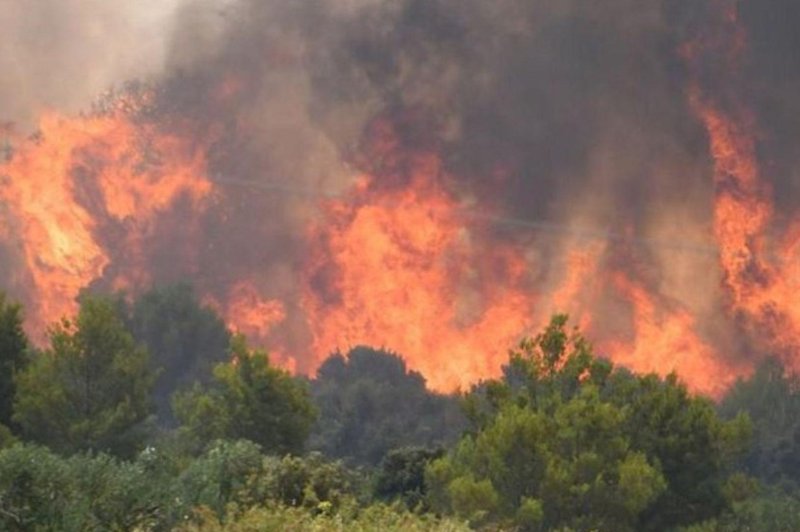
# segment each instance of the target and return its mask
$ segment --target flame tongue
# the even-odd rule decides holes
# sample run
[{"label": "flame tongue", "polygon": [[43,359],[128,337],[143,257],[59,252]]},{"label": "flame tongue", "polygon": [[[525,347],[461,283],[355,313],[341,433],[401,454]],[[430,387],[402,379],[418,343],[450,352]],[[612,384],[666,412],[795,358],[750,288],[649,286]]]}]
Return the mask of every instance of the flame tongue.
[{"label": "flame tongue", "polygon": [[636,371],[664,375],[673,371],[678,372],[690,388],[718,398],[742,372],[720,360],[712,347],[697,334],[695,320],[690,313],[675,302],[659,301],[645,288],[644,284],[617,273],[613,279],[615,287],[623,298],[631,304],[633,323],[633,335],[629,341],[614,339],[601,343],[601,348],[612,354],[614,360]]},{"label": "flame tongue", "polygon": [[730,291],[733,305],[743,308],[752,313],[757,312],[759,293],[765,284],[770,283],[773,276],[770,265],[764,261],[765,232],[769,225],[773,211],[767,186],[760,181],[756,159],[754,138],[736,120],[694,96],[692,101],[708,132],[714,164],[715,201],[714,208],[714,232],[720,248],[720,259],[724,272],[726,285]]},{"label": "flame tongue", "polygon": [[724,287],[729,297],[729,307],[754,341],[776,352],[797,369],[800,362],[800,309],[792,297],[792,258],[796,257],[795,240],[791,229],[776,257],[767,255],[767,233],[773,221],[774,208],[769,185],[762,180],[756,151],[755,118],[735,91],[727,91],[724,106],[713,90],[705,89],[699,79],[706,53],[717,60],[722,59],[731,86],[741,83],[741,63],[746,37],[734,5],[719,10],[722,15],[716,33],[688,45],[683,51],[695,76],[689,92],[690,103],[707,131],[714,168],[714,234],[719,245]]},{"label": "flame tongue", "polygon": [[[305,75],[315,56],[270,70],[265,84],[261,72],[220,74],[213,69],[165,80],[158,92],[132,91],[112,100],[106,110],[77,118],[45,112],[37,137],[14,141],[14,150],[0,166],[0,262],[13,265],[12,287],[27,304],[29,329],[41,340],[47,324],[74,313],[76,296],[88,285],[139,290],[154,282],[189,276],[206,302],[213,303],[231,326],[270,350],[284,366],[313,371],[330,352],[363,343],[396,350],[438,390],[449,390],[498,374],[511,344],[541,326],[553,312],[569,312],[606,355],[639,371],[678,371],[693,389],[717,395],[754,360],[733,344],[734,356],[710,347],[727,336],[776,352],[800,371],[800,304],[793,300],[800,272],[800,222],[781,235],[773,232],[779,220],[769,184],[760,173],[756,116],[744,97],[743,53],[748,43],[732,1],[705,0],[690,11],[711,8],[713,21],[693,15],[703,26],[682,50],[690,78],[687,94],[692,113],[706,131],[713,164],[713,236],[718,246],[720,269],[698,280],[693,275],[708,263],[681,256],[676,267],[668,253],[642,251],[679,211],[639,202],[641,190],[618,198],[616,174],[639,168],[639,155],[619,157],[618,143],[574,142],[554,119],[553,143],[570,145],[563,154],[537,148],[520,158],[528,143],[550,146],[547,132],[528,132],[529,112],[513,118],[500,101],[498,121],[459,114],[470,99],[449,107],[413,94],[390,103],[376,93],[356,120],[326,107],[326,84]],[[341,150],[361,131],[366,114],[378,111],[353,159],[362,174],[343,196],[316,205],[317,185],[343,185]],[[571,231],[579,219],[590,225],[600,219],[626,232]],[[496,136],[503,149],[484,151],[485,126],[512,129]],[[482,91],[511,81],[480,75]],[[606,131],[586,119],[577,104],[579,129]],[[702,289],[716,285],[718,272],[724,292],[722,302]],[[547,211],[507,217],[550,199]],[[501,186],[531,196],[510,198],[492,189]],[[443,75],[460,87],[458,64]],[[428,127],[432,116],[443,118],[444,132]],[[637,124],[615,119],[611,132]],[[559,224],[529,223],[554,216]],[[207,178],[218,175],[219,195]],[[419,73],[403,66],[403,79]],[[476,175],[453,175],[466,166]],[[532,198],[547,186],[553,194]],[[513,236],[494,224],[515,228]],[[588,99],[591,93],[564,91]],[[574,187],[572,173],[584,180]],[[285,199],[299,191],[304,199]]]},{"label": "flame tongue", "polygon": [[189,149],[185,142],[134,121],[130,111],[121,106],[101,114],[78,117],[67,117],[48,112],[42,117],[38,135],[17,146],[13,155],[0,169],[5,179],[0,191],[0,198],[9,208],[20,254],[30,277],[27,298],[29,302],[28,324],[36,338],[41,339],[46,325],[74,313],[76,297],[82,289],[101,276],[109,261],[109,242],[104,242],[99,233],[101,228],[108,223],[123,223],[127,224],[126,243],[133,245],[137,236],[149,230],[155,216],[168,207],[179,194],[188,193],[195,201],[207,197],[212,187],[205,177],[205,167],[202,155]]},{"label": "flame tongue", "polygon": [[[480,228],[467,226],[456,199],[446,188],[447,178],[436,155],[416,153],[403,162],[401,172],[365,176],[349,198],[328,203],[323,221],[313,226],[310,239],[315,258],[306,273],[307,287],[303,302],[314,338],[314,351],[318,356],[359,344],[384,345],[404,354],[412,368],[422,371],[435,389],[450,390],[498,372],[506,350],[526,328],[532,312],[532,298],[523,291],[526,266],[521,254],[510,247],[482,245]],[[394,181],[402,182],[403,186],[391,186]]]}]

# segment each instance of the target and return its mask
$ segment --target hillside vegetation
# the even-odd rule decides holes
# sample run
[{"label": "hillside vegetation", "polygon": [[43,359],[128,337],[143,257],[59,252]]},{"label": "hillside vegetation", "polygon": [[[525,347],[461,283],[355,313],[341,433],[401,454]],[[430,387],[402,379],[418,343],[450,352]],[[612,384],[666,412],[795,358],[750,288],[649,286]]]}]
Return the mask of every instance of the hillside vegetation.
[{"label": "hillside vegetation", "polygon": [[768,358],[749,379],[739,381],[719,403],[690,393],[677,376],[638,375],[594,355],[591,344],[560,314],[539,334],[511,349],[501,377],[476,384],[471,390],[446,396],[428,391],[423,376],[408,369],[400,355],[363,346],[329,356],[313,379],[294,376],[271,364],[267,353],[249,347],[243,337],[230,333],[213,310],[200,304],[188,285],[155,289],[131,302],[120,296],[84,296],[76,319],[52,325],[47,346],[37,350],[23,333],[24,309],[0,295],[0,526],[4,530],[182,530],[186,531],[337,530],[691,531],[800,530],[800,385],[777,361]]}]

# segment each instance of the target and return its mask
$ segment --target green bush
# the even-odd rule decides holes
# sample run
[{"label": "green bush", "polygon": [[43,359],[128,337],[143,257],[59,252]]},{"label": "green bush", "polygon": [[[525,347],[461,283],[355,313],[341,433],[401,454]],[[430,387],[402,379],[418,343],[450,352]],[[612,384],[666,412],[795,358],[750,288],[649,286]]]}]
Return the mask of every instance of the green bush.
[{"label": "green bush", "polygon": [[339,514],[314,514],[299,508],[276,505],[270,505],[251,508],[233,520],[222,522],[208,509],[199,509],[193,521],[177,529],[183,532],[269,532],[299,531],[332,532],[464,532],[470,530],[466,524],[450,519],[440,519],[430,515],[418,515],[395,506],[375,505]]},{"label": "green bush", "polygon": [[745,416],[722,422],[709,400],[689,394],[673,375],[663,379],[655,375],[637,376],[593,356],[590,346],[579,333],[566,331],[566,316],[556,316],[542,335],[524,342],[512,354],[503,379],[477,386],[464,402],[473,428],[446,456],[432,463],[426,471],[429,500],[435,510],[453,513],[479,525],[486,523],[532,530],[551,530],[566,527],[581,530],[668,530],[718,517],[731,505],[725,488],[748,438],[749,424]]},{"label": "green bush", "polygon": [[160,513],[168,503],[159,481],[141,462],[123,462],[106,455],[79,454],[65,459],[42,447],[30,445],[17,445],[0,452],[0,522],[5,530],[50,530],[73,531],[100,530],[130,530],[136,527],[154,529],[164,519]]}]

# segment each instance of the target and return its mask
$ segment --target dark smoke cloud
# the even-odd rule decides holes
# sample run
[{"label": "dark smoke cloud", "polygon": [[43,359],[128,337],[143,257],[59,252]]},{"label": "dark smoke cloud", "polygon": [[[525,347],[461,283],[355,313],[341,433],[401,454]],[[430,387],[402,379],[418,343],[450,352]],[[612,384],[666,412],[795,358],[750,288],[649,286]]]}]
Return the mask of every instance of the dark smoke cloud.
[{"label": "dark smoke cloud", "polygon": [[429,1],[409,0],[401,2],[287,2],[238,1],[212,11],[208,2],[186,4],[173,35],[169,65],[179,73],[172,81],[173,93],[207,115],[209,91],[195,85],[214,84],[231,75],[243,79],[245,87],[233,106],[219,110],[228,118],[238,115],[260,138],[251,138],[252,177],[295,181],[299,173],[313,186],[331,182],[309,158],[323,158],[326,174],[337,174],[336,160],[356,144],[369,119],[380,113],[415,109],[431,123],[438,123],[449,165],[463,179],[462,192],[480,194],[500,168],[505,175],[504,203],[515,216],[556,217],[593,183],[592,193],[607,196],[602,220],[613,225],[621,210],[638,222],[661,204],[681,203],[708,192],[707,180],[696,169],[704,156],[702,129],[688,111],[684,97],[685,73],[675,51],[679,43],[660,2],[525,2]]},{"label": "dark smoke cloud", "polygon": [[[392,120],[407,148],[437,146],[453,176],[452,190],[480,210],[513,220],[549,220],[569,229],[591,228],[632,235],[634,239],[710,247],[711,185],[707,138],[686,102],[687,68],[676,50],[709,23],[720,2],[663,0],[303,0],[200,0],[181,3],[166,39],[156,120],[200,139],[213,127],[225,131],[210,152],[213,175],[223,194],[202,219],[187,225],[186,206],[165,214],[146,258],[158,283],[193,275],[202,289],[221,298],[238,278],[256,281],[265,296],[282,298],[289,306],[288,347],[302,350],[308,338],[297,303],[297,267],[304,261],[305,228],[321,195],[346,191],[354,171],[376,163],[359,158],[376,118]],[[0,26],[15,29],[11,44],[0,44],[0,67],[16,75],[0,77],[0,115],[27,117],[35,101],[71,106],[100,85],[151,72],[163,62],[138,61],[138,34],[127,25],[132,12],[118,3],[36,0],[23,9],[14,0],[0,0]],[[765,163],[782,198],[798,197],[797,153],[790,145],[800,125],[796,92],[799,69],[796,26],[800,11],[791,0],[742,3],[743,20],[753,43],[743,86],[734,88],[753,101],[762,119]],[[614,246],[608,264],[621,269],[635,257],[635,274],[670,300],[679,300],[705,319],[708,334],[718,339],[728,332],[719,322],[718,273],[714,254],[676,251],[676,246]],[[545,230],[513,229],[500,225],[496,236],[527,247],[544,262],[538,281],[546,283],[560,275],[559,258],[572,239]],[[88,65],[98,73],[87,78],[79,66]],[[124,252],[118,252],[116,267],[124,268]]]},{"label": "dark smoke cloud", "polygon": [[757,126],[761,134],[760,154],[765,176],[773,184],[778,207],[786,214],[797,215],[800,196],[800,159],[795,140],[800,132],[800,102],[797,96],[800,85],[800,35],[797,31],[797,25],[800,20],[800,4],[787,0],[765,0],[760,2],[741,2],[742,19],[748,33],[748,54],[745,72],[749,97],[757,112]]},{"label": "dark smoke cloud", "polygon": [[[550,220],[579,227],[599,227],[675,241],[706,232],[710,221],[710,174],[703,129],[688,109],[684,92],[687,73],[676,51],[683,37],[674,25],[676,16],[659,1],[612,0],[605,2],[584,2],[443,0],[275,2],[242,0],[221,5],[204,2],[186,3],[178,17],[167,62],[173,74],[165,83],[165,98],[182,112],[212,123],[224,122],[233,130],[217,164],[219,182],[238,180],[309,189],[340,191],[348,182],[348,166],[365,167],[357,155],[375,117],[392,117],[407,147],[437,145],[456,179],[451,187],[464,197],[482,198],[477,206],[513,219]],[[297,287],[277,288],[268,272],[302,258],[302,221],[314,211],[308,198],[264,194],[226,186],[236,208],[226,216],[227,237],[214,240],[214,253],[240,257],[244,270],[257,267],[266,291],[290,293]],[[680,256],[658,249],[639,249],[654,270],[648,276],[657,287],[708,308],[718,280],[709,256]],[[498,236],[536,247],[543,257],[558,256],[566,241],[540,232],[503,230]],[[242,83],[236,97],[220,106],[210,103],[217,86],[228,78]],[[230,275],[230,266],[222,263],[214,276]],[[542,282],[561,274],[543,268]],[[554,260],[549,266],[560,270],[563,264]],[[204,267],[214,269],[211,256]]]}]

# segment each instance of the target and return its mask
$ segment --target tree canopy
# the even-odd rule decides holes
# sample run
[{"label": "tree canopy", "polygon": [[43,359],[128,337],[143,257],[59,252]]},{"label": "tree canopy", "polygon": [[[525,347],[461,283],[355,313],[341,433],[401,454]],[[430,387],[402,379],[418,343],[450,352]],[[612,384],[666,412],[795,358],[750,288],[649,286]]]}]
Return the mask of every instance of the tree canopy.
[{"label": "tree canopy", "polygon": [[14,419],[19,425],[25,437],[63,453],[71,453],[82,450],[105,451],[121,456],[129,456],[140,447],[145,437],[144,424],[152,412],[150,397],[154,376],[148,367],[148,353],[142,348],[138,348],[116,312],[115,305],[110,299],[88,296],[81,301],[78,317],[73,321],[65,320],[53,328],[50,334],[50,347],[34,356],[31,362],[18,376]]},{"label": "tree canopy", "polygon": [[377,465],[390,449],[409,446],[433,447],[446,445],[456,440],[466,423],[456,397],[437,394],[429,391],[421,374],[408,370],[402,358],[390,352],[357,346],[345,356],[337,353],[328,358],[318,370],[316,378],[311,381],[311,392],[321,416],[312,433],[309,446],[329,456],[343,459],[351,463]]},{"label": "tree canopy", "polygon": [[5,294],[0,291],[0,424],[6,427],[13,428],[14,424],[12,420],[13,408],[13,402],[16,391],[16,386],[14,380],[15,375],[24,369],[27,359],[28,340],[23,329],[23,322],[22,307],[18,304],[8,301]]},{"label": "tree canopy", "polygon": [[150,367],[157,375],[153,391],[153,399],[160,425],[175,426],[171,406],[171,397],[176,391],[188,388],[196,381],[204,383],[211,381],[213,366],[227,359],[230,339],[230,334],[224,322],[212,308],[202,305],[198,300],[191,286],[183,283],[161,287],[156,287],[136,298],[130,306],[122,304],[122,312],[127,326],[137,342],[146,346],[150,354]]},{"label": "tree canopy", "polygon": [[753,375],[747,379],[739,379],[721,403],[720,410],[723,416],[730,418],[742,412],[747,413],[752,420],[754,429],[753,443],[743,462],[744,469],[750,474],[772,483],[790,483],[794,489],[800,488],[800,379],[789,373],[777,359],[767,358],[757,368]]},{"label": "tree canopy", "polygon": [[240,335],[232,340],[231,361],[217,365],[213,370],[214,379],[210,385],[204,386],[198,383],[191,390],[176,394],[174,403],[176,416],[182,423],[185,430],[201,441],[209,442],[219,438],[250,440],[262,446],[265,451],[282,454],[302,452],[316,413],[304,383],[294,378],[284,370],[271,366],[266,353],[250,350]]},{"label": "tree canopy", "polygon": [[[797,459],[800,407],[798,378],[774,359],[766,359],[752,376],[737,382],[720,404],[689,392],[676,376],[638,375],[598,357],[578,330],[568,330],[566,316],[556,316],[542,333],[513,348],[500,378],[479,383],[466,395],[440,395],[427,390],[424,379],[392,352],[361,347],[328,358],[315,378],[297,377],[271,365],[265,353],[248,347],[243,337],[232,337],[227,358],[186,389],[178,376],[162,390],[179,389],[173,400],[178,427],[154,430],[152,402],[155,364],[149,360],[146,345],[156,346],[180,373],[174,354],[185,353],[188,373],[198,375],[228,335],[213,312],[202,308],[184,287],[152,292],[138,315],[117,298],[83,297],[77,317],[52,326],[46,350],[30,348],[21,327],[22,308],[0,297],[0,347],[10,388],[15,436],[0,424],[0,529],[151,529],[155,530],[320,529],[462,530],[464,523],[488,530],[554,530],[732,532],[797,529],[800,512]],[[189,340],[194,327],[215,329],[216,348],[205,352]]]},{"label": "tree canopy", "polygon": [[498,522],[537,531],[565,527],[581,530],[663,530],[712,518],[726,509],[724,490],[733,462],[746,443],[750,426],[743,416],[726,423],[719,419],[710,400],[691,396],[673,375],[663,380],[654,375],[635,376],[593,356],[590,346],[579,333],[566,331],[566,316],[556,316],[545,331],[534,339],[525,340],[512,354],[503,379],[478,386],[466,402],[473,428],[449,454],[428,467],[428,481],[434,508],[459,514],[475,523]]}]

